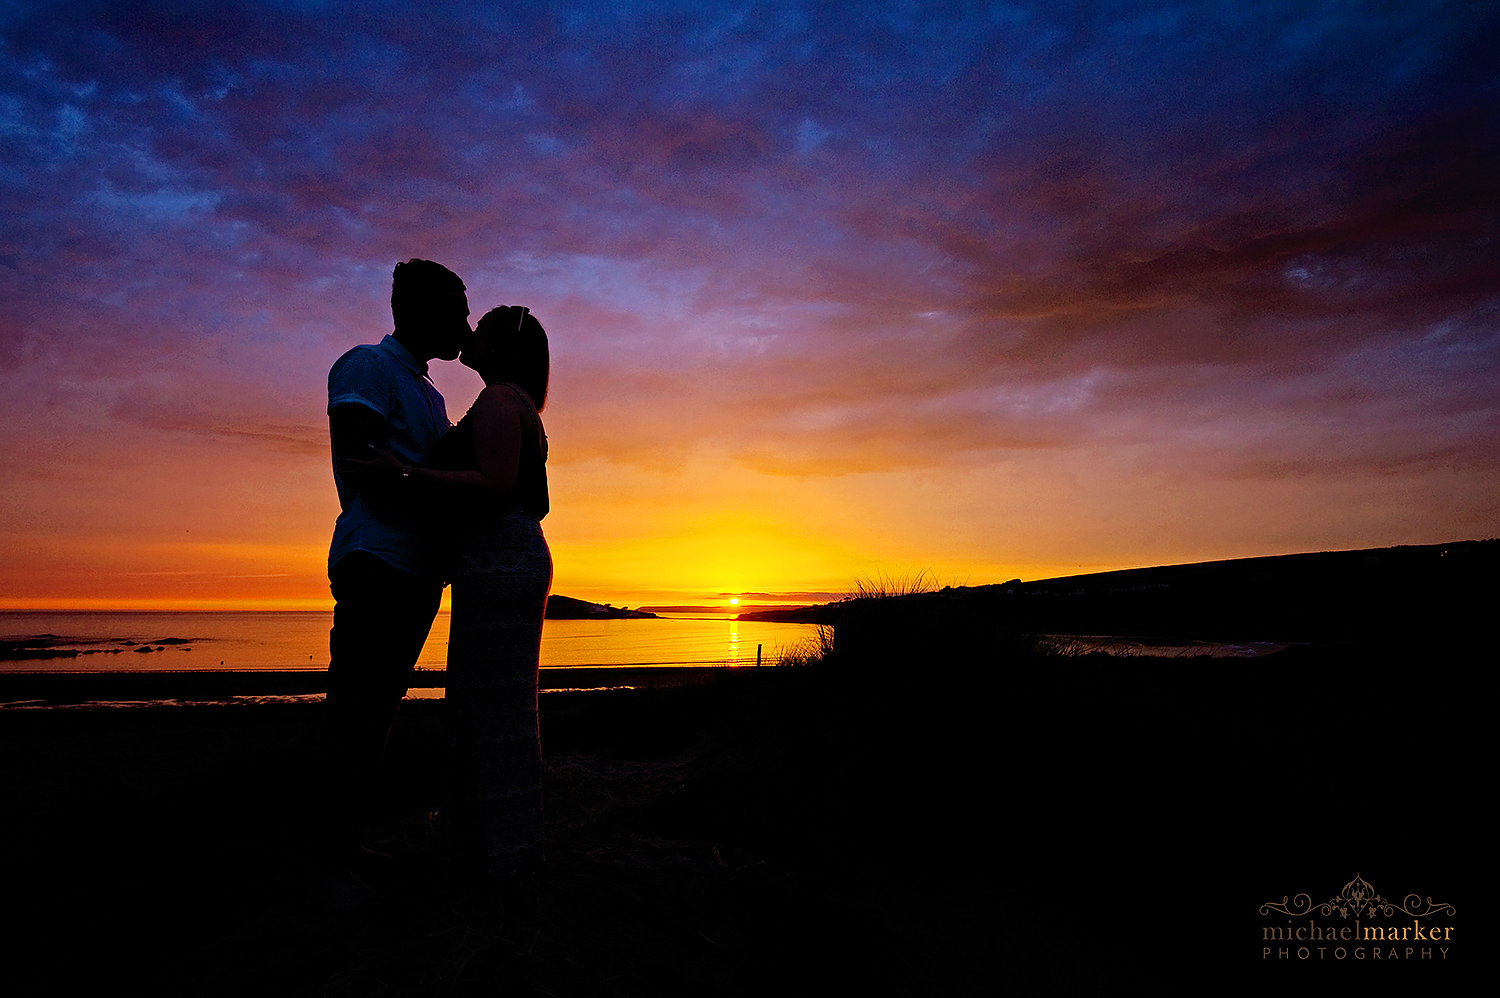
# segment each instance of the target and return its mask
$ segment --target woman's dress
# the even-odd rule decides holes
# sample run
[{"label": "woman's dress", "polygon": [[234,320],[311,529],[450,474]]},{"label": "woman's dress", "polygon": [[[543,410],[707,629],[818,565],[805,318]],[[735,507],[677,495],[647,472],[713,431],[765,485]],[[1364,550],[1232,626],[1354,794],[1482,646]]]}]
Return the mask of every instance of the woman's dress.
[{"label": "woman's dress", "polygon": [[[444,809],[445,837],[457,860],[481,860],[490,875],[503,876],[523,871],[541,858],[543,833],[542,762],[538,715],[538,675],[541,632],[552,575],[552,559],[538,521],[549,511],[545,473],[546,443],[540,420],[525,393],[511,385],[532,417],[525,427],[515,489],[504,499],[464,496],[450,512],[450,576],[452,587],[446,690],[446,725],[450,769]],[[436,467],[477,468],[472,419],[468,414],[443,440],[429,463]]]}]

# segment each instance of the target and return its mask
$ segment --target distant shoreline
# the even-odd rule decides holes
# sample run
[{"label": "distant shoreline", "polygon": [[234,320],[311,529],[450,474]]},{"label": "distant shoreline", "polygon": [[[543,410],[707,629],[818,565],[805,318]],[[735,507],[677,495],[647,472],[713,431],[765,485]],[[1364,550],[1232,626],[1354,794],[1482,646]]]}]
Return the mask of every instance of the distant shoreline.
[{"label": "distant shoreline", "polygon": [[[1122,569],[1025,581],[1018,578],[1003,582],[943,588],[950,595],[974,595],[1006,590],[1022,593],[1072,594],[1138,590],[1200,581],[1204,579],[1226,580],[1269,572],[1281,574],[1312,570],[1326,577],[1358,578],[1373,565],[1388,571],[1451,556],[1492,566],[1500,562],[1500,538],[1439,543],[1258,556]],[[817,616],[854,600],[855,596],[816,604],[766,603],[742,609],[720,605],[642,605],[634,610],[555,594],[549,598],[548,619],[587,619],[652,618],[664,613],[720,614],[742,620],[818,623]],[[317,609],[260,609],[0,608],[0,616],[71,614],[171,615],[176,614],[331,614],[332,607]]]}]

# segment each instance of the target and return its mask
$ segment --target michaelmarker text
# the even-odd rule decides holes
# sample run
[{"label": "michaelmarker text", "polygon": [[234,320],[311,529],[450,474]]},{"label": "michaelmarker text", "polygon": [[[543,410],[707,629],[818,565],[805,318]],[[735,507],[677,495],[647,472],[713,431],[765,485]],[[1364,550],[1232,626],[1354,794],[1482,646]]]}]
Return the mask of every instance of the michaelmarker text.
[{"label": "michaelmarker text", "polygon": [[[1289,922],[1286,927],[1263,927],[1263,941],[1284,942],[1443,942],[1451,940],[1452,926],[1422,926],[1418,920],[1409,926],[1362,926],[1357,919],[1353,925],[1321,927],[1313,923],[1295,927]],[[1388,948],[1357,946],[1325,946],[1300,946],[1295,948],[1295,959],[1312,959],[1315,951],[1318,959],[1327,959],[1330,948],[1334,959],[1352,958],[1358,960],[1447,959],[1448,947],[1405,947],[1404,956],[1396,946]],[[1262,952],[1262,959],[1270,959],[1274,951],[1276,959],[1293,959],[1294,948],[1265,946]]]}]

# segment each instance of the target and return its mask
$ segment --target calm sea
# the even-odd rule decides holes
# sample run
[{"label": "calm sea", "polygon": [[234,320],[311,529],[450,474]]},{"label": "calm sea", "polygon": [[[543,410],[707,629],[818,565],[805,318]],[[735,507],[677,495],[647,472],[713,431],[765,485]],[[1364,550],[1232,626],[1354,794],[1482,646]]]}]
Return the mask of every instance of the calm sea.
[{"label": "calm sea", "polygon": [[[0,671],[75,671],[326,669],[331,611],[254,612],[50,612],[0,611],[0,640],[17,641],[51,635],[50,645],[86,652],[76,657],[0,662]],[[544,623],[541,667],[611,666],[754,665],[758,644],[768,665],[780,653],[795,650],[817,632],[814,625],[737,621],[723,615],[706,614],[623,620],[548,620]],[[417,665],[441,670],[444,666],[450,617],[440,612]]]}]

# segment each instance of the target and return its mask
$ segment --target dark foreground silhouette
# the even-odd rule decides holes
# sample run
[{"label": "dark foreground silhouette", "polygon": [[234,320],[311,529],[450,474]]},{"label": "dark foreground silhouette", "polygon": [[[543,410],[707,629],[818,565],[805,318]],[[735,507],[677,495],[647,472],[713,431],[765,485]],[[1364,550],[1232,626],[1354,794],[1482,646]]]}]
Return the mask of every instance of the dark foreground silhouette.
[{"label": "dark foreground silhouette", "polygon": [[6,787],[7,904],[14,923],[7,974],[24,992],[145,985],[153,994],[406,995],[496,994],[629,995],[1156,993],[1169,978],[1234,979],[1281,993],[1334,984],[1444,986],[1433,963],[1309,965],[1261,960],[1260,904],[1302,891],[1332,893],[1357,873],[1387,894],[1419,891],[1471,911],[1480,893],[1476,816],[1484,769],[1467,709],[1489,657],[1471,640],[1430,640],[1406,629],[1374,643],[1301,646],[1257,661],[1046,658],[1014,627],[978,616],[933,622],[930,602],[890,600],[841,625],[831,656],[803,667],[728,670],[686,688],[544,695],[548,865],[522,892],[444,877],[425,815],[440,796],[441,704],[409,703],[398,717],[371,836],[409,861],[401,880],[364,893],[329,892],[309,858],[315,787],[305,766],[316,707],[276,706],[9,712],[0,716]]}]

